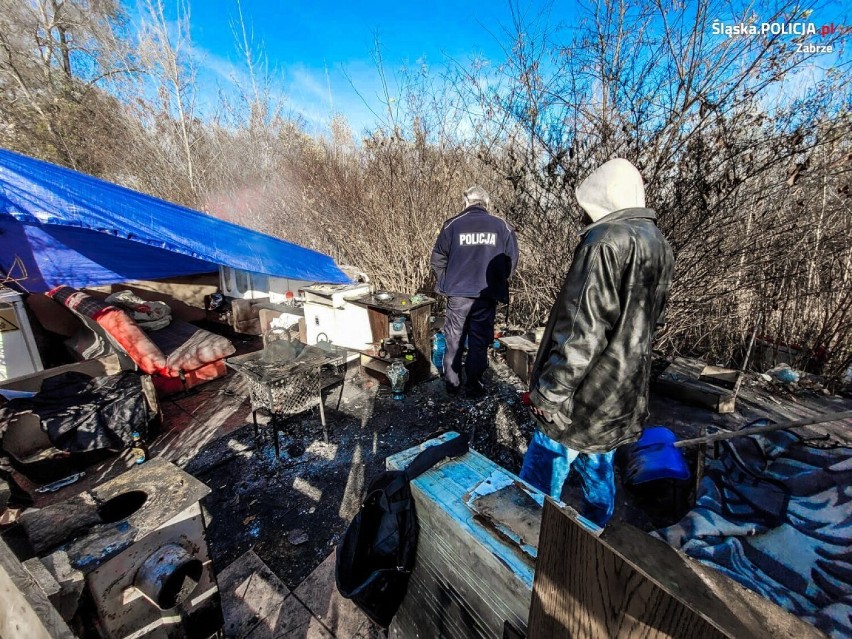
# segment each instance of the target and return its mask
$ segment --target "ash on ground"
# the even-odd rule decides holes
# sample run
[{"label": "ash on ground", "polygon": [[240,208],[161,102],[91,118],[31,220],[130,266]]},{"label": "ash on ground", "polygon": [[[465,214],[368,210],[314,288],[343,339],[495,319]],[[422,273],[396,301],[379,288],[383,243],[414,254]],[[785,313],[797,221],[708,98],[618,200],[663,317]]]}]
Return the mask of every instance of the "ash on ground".
[{"label": "ash on ground", "polygon": [[288,419],[278,433],[280,457],[276,457],[269,420],[258,413],[261,425],[257,442],[251,422],[202,449],[186,466],[186,470],[210,486],[212,493],[204,502],[209,519],[208,538],[216,570],[220,570],[251,548],[289,588],[297,585],[333,550],[358,508],[369,481],[384,470],[385,458],[448,430],[470,434],[472,448],[513,472],[518,472],[534,426],[531,416],[520,400],[521,382],[497,355],[485,377],[486,394],[478,399],[447,395],[442,378],[436,377],[411,387],[402,401],[392,399],[388,388],[354,370],[341,385],[326,392],[324,406],[330,440],[325,444],[318,410]]}]

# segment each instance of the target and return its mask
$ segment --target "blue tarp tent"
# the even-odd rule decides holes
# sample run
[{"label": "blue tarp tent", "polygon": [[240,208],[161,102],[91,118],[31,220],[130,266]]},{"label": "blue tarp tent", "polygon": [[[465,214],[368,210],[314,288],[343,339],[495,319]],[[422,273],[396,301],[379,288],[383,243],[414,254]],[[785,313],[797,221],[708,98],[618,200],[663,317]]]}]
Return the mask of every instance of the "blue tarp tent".
[{"label": "blue tarp tent", "polygon": [[21,284],[30,292],[43,292],[59,284],[81,287],[215,271],[219,265],[275,276],[329,283],[347,283],[349,279],[328,256],[75,171],[0,149],[0,260],[1,276],[12,271],[15,260],[21,260],[28,276]]}]

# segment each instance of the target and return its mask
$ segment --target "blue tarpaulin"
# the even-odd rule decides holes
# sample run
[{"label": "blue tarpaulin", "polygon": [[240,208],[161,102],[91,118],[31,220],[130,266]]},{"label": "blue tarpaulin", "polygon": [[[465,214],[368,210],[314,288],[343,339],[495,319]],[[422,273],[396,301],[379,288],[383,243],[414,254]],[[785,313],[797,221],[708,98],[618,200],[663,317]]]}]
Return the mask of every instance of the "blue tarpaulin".
[{"label": "blue tarpaulin", "polygon": [[20,275],[14,261],[24,264],[27,274],[21,285],[30,292],[42,292],[61,284],[79,287],[102,285],[132,280],[147,280],[215,271],[219,265],[275,276],[327,283],[345,283],[350,280],[326,255],[72,170],[0,149],[0,266],[5,274]]}]

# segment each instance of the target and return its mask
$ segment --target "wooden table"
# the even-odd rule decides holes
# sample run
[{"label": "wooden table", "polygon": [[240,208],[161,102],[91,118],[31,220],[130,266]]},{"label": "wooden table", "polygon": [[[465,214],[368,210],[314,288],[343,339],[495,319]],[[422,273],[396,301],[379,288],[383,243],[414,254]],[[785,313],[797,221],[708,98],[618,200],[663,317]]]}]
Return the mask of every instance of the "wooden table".
[{"label": "wooden table", "polygon": [[[389,300],[380,300],[373,295],[369,295],[349,301],[367,308],[373,342],[378,343],[389,337],[389,324],[392,317],[403,316],[410,322],[412,333],[411,337],[416,353],[416,359],[409,367],[411,384],[427,380],[431,375],[431,335],[429,319],[432,313],[432,306],[436,300],[428,297],[415,303],[410,302],[411,296],[402,293],[392,292],[393,298]],[[392,360],[387,358],[379,358],[377,350],[373,352],[361,351],[361,368],[384,374]]]}]

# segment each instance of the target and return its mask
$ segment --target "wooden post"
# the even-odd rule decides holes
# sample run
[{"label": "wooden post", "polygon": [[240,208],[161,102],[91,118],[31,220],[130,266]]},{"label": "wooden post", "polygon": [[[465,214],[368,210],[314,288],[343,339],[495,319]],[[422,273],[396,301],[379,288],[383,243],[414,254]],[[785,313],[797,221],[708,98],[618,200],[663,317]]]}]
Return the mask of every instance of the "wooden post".
[{"label": "wooden post", "polygon": [[0,539],[0,598],[3,602],[0,612],[0,637],[18,637],[30,639],[74,639],[73,635],[39,585],[27,571],[5,543]]},{"label": "wooden post", "polygon": [[409,313],[412,330],[412,340],[418,357],[412,367],[412,382],[417,382],[429,379],[431,372],[431,340],[429,320],[431,313],[432,305],[417,307]]}]

